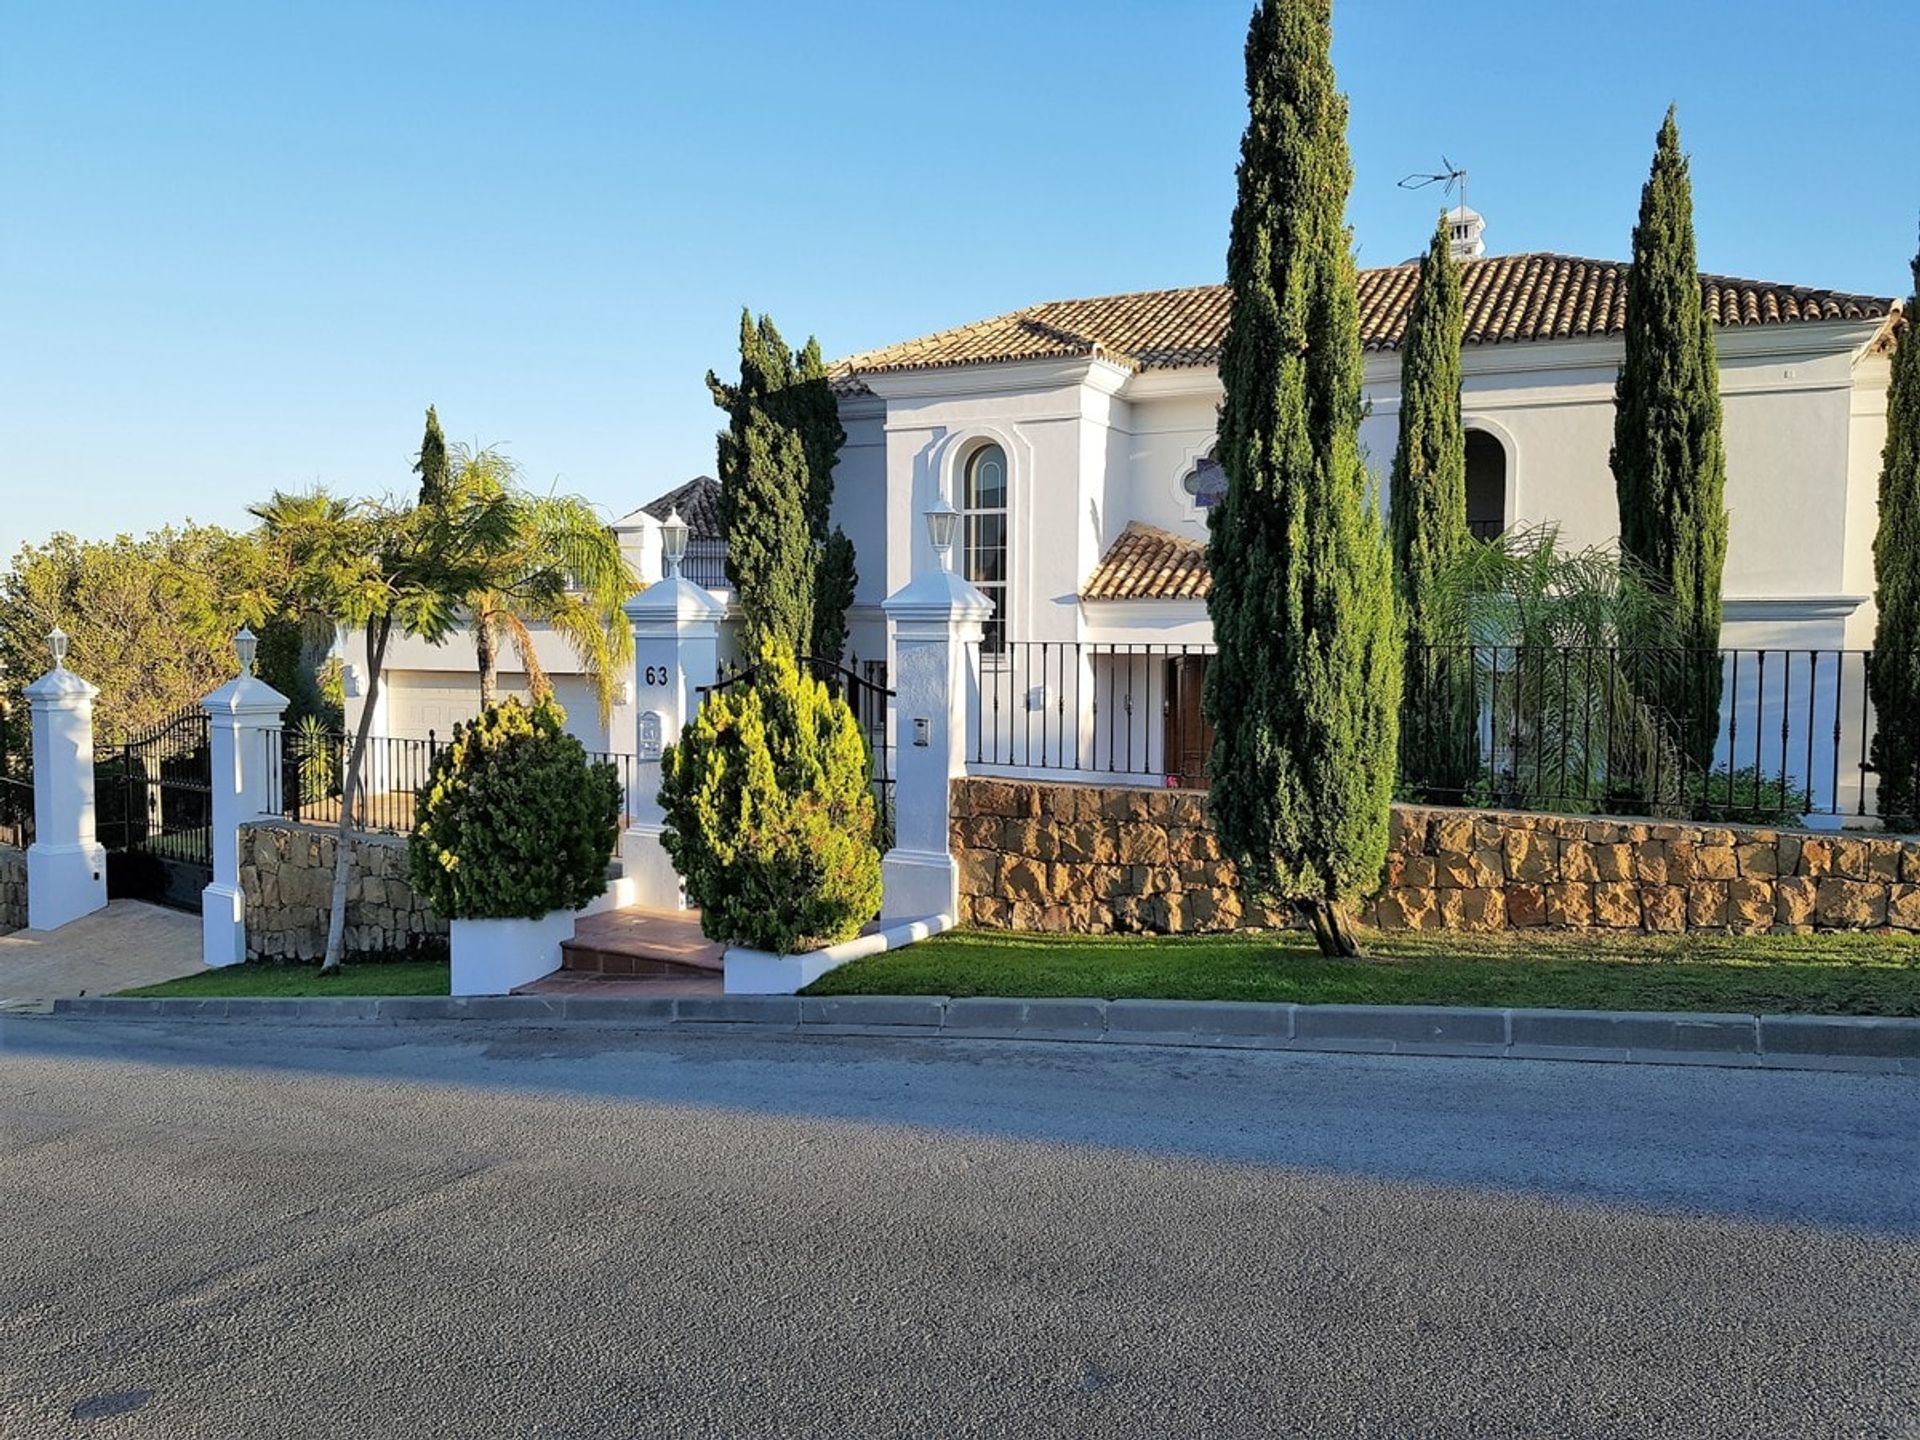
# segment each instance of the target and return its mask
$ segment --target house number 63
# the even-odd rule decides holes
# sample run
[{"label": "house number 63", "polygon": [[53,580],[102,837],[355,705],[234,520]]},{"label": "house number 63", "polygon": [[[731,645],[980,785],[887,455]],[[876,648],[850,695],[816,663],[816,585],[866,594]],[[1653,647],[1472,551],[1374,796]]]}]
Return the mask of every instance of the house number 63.
[{"label": "house number 63", "polygon": [[658,666],[649,665],[644,667],[643,674],[644,683],[651,685],[664,685],[670,683],[671,675],[671,667],[662,665]]}]

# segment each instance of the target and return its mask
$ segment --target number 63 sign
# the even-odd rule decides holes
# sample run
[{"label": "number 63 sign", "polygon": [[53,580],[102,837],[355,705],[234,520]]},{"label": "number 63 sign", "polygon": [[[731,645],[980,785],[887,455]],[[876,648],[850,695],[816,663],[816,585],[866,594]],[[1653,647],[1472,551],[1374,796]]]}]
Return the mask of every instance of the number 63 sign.
[{"label": "number 63 sign", "polygon": [[666,685],[672,682],[672,667],[664,665],[648,665],[643,668],[642,675],[643,683],[650,685]]}]

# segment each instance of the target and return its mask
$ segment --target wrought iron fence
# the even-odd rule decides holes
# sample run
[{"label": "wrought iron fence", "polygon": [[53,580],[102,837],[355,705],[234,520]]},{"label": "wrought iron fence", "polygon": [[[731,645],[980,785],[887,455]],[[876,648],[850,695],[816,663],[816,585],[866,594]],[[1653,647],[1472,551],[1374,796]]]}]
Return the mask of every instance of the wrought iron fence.
[{"label": "wrought iron fence", "polygon": [[15,718],[4,700],[0,700],[0,843],[24,849],[34,841],[34,795],[29,726],[25,716]]},{"label": "wrought iron fence", "polygon": [[977,677],[969,718],[969,753],[974,766],[1128,776],[1167,785],[1203,785],[1211,737],[1200,708],[1200,688],[1213,645],[1003,641],[972,644],[970,673]]},{"label": "wrought iron fence", "polygon": [[[351,736],[336,730],[300,725],[285,731],[267,731],[267,772],[273,779],[268,811],[296,822],[331,825],[340,819]],[[434,762],[444,744],[431,729],[425,739],[370,736],[357,794],[348,820],[352,829],[378,833],[408,833],[415,823],[418,795],[429,786]],[[630,825],[635,806],[635,757],[629,753],[587,751],[587,761],[614,766],[622,793],[620,827]]]},{"label": "wrought iron fence", "polygon": [[[1429,697],[1402,726],[1430,755],[1445,728],[1454,726],[1456,745],[1451,773],[1401,774],[1401,794],[1428,802],[1577,812],[1649,813],[1764,824],[1804,816],[1872,813],[1870,750],[1873,721],[1866,688],[1867,653],[1855,650],[1732,649],[1700,654],[1593,647],[1463,646],[1416,655],[1408,693]],[[1010,641],[998,650],[976,643],[970,653],[969,760],[974,769],[1126,777],[1136,782],[1205,787],[1213,734],[1200,701],[1213,645]],[[1702,670],[1720,693],[1720,722],[1710,765],[1688,761],[1674,739],[1674,724],[1646,701],[1634,679],[1656,664],[1683,662]]]},{"label": "wrought iron fence", "polygon": [[[1874,721],[1867,691],[1868,652],[1859,650],[1738,648],[1702,652],[1583,646],[1457,646],[1416,651],[1410,663],[1409,693],[1419,697],[1403,723],[1414,756],[1444,754],[1450,731],[1456,763],[1440,762],[1434,774],[1417,758],[1402,770],[1402,789],[1432,802],[1578,812],[1649,813],[1728,822],[1770,823],[1811,815],[1868,815],[1873,804],[1870,748]],[[1719,718],[1709,761],[1684,754],[1673,718],[1658,711],[1642,678],[1663,667],[1685,669],[1719,694]]]},{"label": "wrought iron fence", "polygon": [[683,577],[709,590],[732,588],[726,574],[727,547],[724,541],[704,540],[692,540],[681,562],[681,573]]}]

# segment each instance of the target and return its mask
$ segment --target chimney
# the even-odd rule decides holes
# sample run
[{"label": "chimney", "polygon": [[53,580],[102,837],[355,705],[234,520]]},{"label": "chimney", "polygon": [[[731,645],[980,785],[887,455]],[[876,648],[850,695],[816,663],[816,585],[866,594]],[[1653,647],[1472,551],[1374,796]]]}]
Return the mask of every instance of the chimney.
[{"label": "chimney", "polygon": [[1452,257],[1457,261],[1481,258],[1486,253],[1483,238],[1486,223],[1483,216],[1463,203],[1447,212]]}]

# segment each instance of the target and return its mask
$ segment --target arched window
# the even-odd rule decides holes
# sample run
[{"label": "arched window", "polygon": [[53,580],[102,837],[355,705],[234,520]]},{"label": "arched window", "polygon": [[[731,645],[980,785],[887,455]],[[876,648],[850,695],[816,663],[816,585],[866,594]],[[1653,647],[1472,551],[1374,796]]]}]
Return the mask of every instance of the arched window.
[{"label": "arched window", "polygon": [[984,650],[992,654],[1004,649],[1007,610],[1010,536],[1009,492],[1005,451],[995,443],[976,449],[966,460],[963,474],[962,495],[964,576],[994,602],[994,614],[984,627]]},{"label": "arched window", "polygon": [[1505,449],[1497,437],[1487,431],[1468,429],[1465,436],[1467,518],[1470,535],[1479,540],[1492,540],[1503,533],[1506,525],[1506,499],[1507,485]]}]

